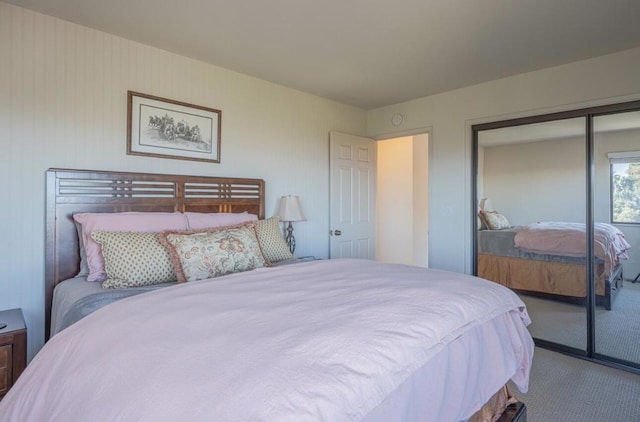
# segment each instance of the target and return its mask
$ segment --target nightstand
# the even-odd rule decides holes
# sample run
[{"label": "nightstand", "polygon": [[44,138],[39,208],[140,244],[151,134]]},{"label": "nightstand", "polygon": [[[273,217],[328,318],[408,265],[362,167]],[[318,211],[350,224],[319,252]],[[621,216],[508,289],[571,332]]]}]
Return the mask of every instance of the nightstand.
[{"label": "nightstand", "polygon": [[21,309],[12,309],[10,310],[0,311],[0,326],[6,323],[6,327],[0,330],[0,400],[5,395],[26,367],[26,355],[27,331],[23,316]]}]

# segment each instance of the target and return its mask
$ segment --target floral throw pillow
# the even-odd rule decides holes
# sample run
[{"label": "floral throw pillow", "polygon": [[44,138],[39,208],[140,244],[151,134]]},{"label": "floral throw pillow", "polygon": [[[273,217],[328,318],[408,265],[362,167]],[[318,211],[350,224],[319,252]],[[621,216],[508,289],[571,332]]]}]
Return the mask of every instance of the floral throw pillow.
[{"label": "floral throw pillow", "polygon": [[179,283],[184,282],[216,277],[232,273],[245,271],[266,266],[266,262],[257,239],[254,222],[240,225],[185,232],[169,231],[161,233],[161,240],[169,250]]}]

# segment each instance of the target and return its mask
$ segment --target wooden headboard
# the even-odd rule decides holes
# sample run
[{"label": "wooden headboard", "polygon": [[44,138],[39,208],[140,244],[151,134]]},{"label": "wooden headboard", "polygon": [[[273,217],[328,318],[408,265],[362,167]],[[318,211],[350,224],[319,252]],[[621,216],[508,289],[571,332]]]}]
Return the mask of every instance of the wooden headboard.
[{"label": "wooden headboard", "polygon": [[251,179],[116,172],[60,169],[49,169],[46,173],[46,230],[45,253],[45,291],[46,339],[49,335],[53,289],[58,282],[75,276],[79,271],[80,258],[77,233],[72,217],[74,213],[92,212],[107,213],[132,211],[153,212],[191,211],[196,212],[248,212],[264,219],[264,180]]}]

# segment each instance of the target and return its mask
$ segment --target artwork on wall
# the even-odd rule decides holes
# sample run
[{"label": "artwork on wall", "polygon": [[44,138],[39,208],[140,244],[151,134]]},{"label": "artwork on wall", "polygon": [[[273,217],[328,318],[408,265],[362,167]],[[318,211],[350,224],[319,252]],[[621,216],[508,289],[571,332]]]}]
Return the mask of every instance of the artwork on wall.
[{"label": "artwork on wall", "polygon": [[221,129],[221,110],[205,107],[134,92],[128,90],[128,119],[127,154],[157,157],[211,162],[220,163]]}]

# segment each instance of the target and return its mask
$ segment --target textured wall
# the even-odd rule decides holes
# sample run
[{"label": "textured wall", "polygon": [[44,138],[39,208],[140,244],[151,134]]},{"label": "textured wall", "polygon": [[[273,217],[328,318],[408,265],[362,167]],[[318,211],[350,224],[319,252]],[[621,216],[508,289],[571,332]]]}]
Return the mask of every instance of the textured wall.
[{"label": "textured wall", "polygon": [[559,221],[584,222],[586,213],[586,158],[584,138],[557,139],[537,142],[490,147],[484,149],[483,196],[489,198],[494,209],[504,214],[512,225],[525,225],[540,221]]},{"label": "textured wall", "polygon": [[[262,178],[266,180],[267,216],[274,213],[278,196],[289,194],[300,195],[308,221],[296,224],[297,254],[304,255],[328,256],[328,131],[333,130],[362,135],[366,132],[364,111],[74,24],[0,2],[0,139],[1,145],[0,196],[4,201],[0,221],[0,266],[4,273],[0,280],[0,309],[22,307],[26,315],[30,357],[42,346],[44,331],[43,275],[44,245],[44,172],[52,167]],[[221,164],[214,164],[131,156],[126,155],[126,111],[127,89],[223,110]]]},{"label": "textured wall", "polygon": [[413,137],[403,137],[378,142],[377,191],[376,259],[383,262],[411,264],[413,260],[413,245],[411,240],[414,227],[413,217]]},{"label": "textured wall", "polygon": [[[618,53],[510,77],[372,110],[367,112],[367,130],[369,135],[378,139],[404,135],[430,129],[429,238],[429,265],[433,267],[471,273],[471,230],[474,211],[471,198],[471,126],[475,124],[604,104],[640,99],[640,47]],[[391,119],[396,112],[405,115],[402,126],[392,126]]]}]

